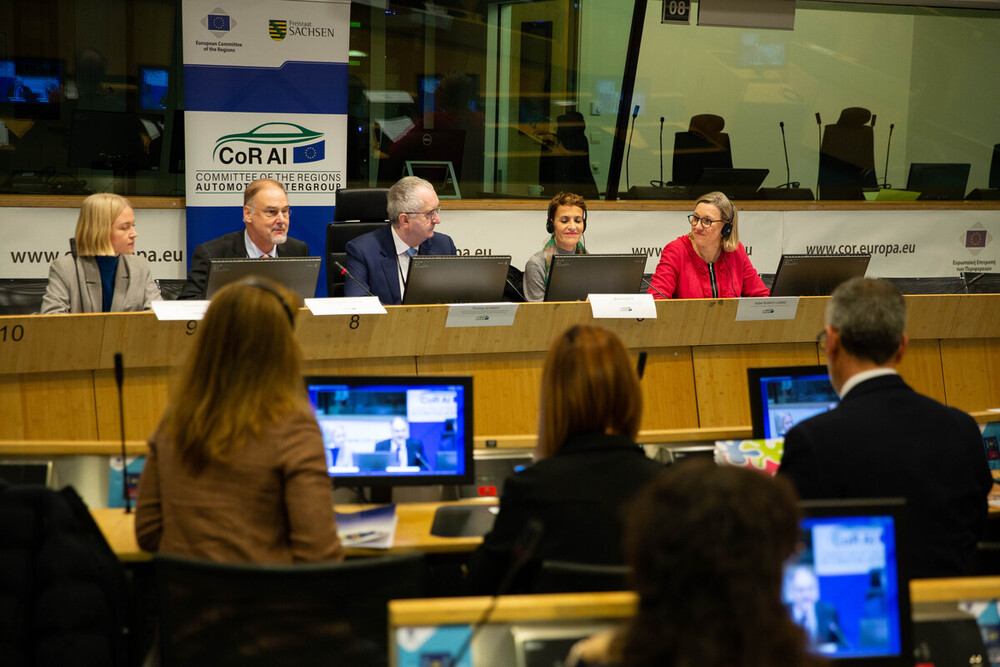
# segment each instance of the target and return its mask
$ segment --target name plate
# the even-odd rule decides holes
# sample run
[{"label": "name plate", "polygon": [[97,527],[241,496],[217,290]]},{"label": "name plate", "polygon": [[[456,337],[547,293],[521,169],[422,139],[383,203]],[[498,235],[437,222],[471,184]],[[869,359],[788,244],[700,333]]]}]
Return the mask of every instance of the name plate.
[{"label": "name plate", "polygon": [[194,300],[172,301],[152,301],[152,309],[159,321],[200,321],[203,317],[211,302],[208,300]]},{"label": "name plate", "polygon": [[800,297],[765,297],[757,298],[740,298],[735,321],[782,320],[794,319]]},{"label": "name plate", "polygon": [[654,299],[651,294],[589,294],[588,299],[592,308],[592,314],[595,319],[622,318],[632,319],[639,318],[655,319],[657,315]]},{"label": "name plate", "polygon": [[445,327],[472,327],[509,326],[513,324],[517,307],[516,303],[502,303],[466,304],[450,304]]},{"label": "name plate", "polygon": [[386,314],[386,310],[377,297],[367,297],[347,297],[309,298],[304,300],[306,306],[314,316],[369,314]]}]

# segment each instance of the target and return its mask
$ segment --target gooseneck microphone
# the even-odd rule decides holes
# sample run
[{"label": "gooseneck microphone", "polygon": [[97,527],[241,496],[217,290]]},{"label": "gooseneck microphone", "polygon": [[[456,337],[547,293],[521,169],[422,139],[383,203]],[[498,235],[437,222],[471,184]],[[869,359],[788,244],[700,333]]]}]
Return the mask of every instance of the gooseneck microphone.
[{"label": "gooseneck microphone", "polygon": [[642,283],[646,285],[649,288],[656,292],[663,300],[668,298],[654,286],[652,284],[650,280],[648,280],[644,277],[641,278]]},{"label": "gooseneck microphone", "polygon": [[894,129],[894,124],[890,123],[887,145],[885,166],[883,180],[882,188],[887,189],[891,188],[891,186],[887,181],[887,176],[889,161],[889,154],[890,150],[892,133]]},{"label": "gooseneck microphone", "polygon": [[629,134],[628,141],[625,164],[626,186],[627,191],[629,188],[629,163],[631,143],[634,132],[634,127],[637,116],[639,112],[640,105],[635,105],[632,117],[632,121],[631,130]]},{"label": "gooseneck microphone", "polygon": [[127,462],[124,423],[123,394],[123,384],[124,374],[122,353],[119,352],[114,354],[114,368],[119,404],[120,429],[121,439],[122,472],[123,494],[125,505],[125,514],[131,513],[130,495],[128,485]]},{"label": "gooseneck microphone", "polygon": [[[822,124],[820,112],[815,112],[815,118],[817,123],[818,141],[818,149],[821,158],[822,155]],[[820,175],[822,171],[820,168],[817,175],[817,185],[816,189],[817,199],[820,199]]]},{"label": "gooseneck microphone", "polygon": [[450,663],[454,665],[459,665],[475,637],[483,626],[487,623],[500,597],[506,594],[520,570],[530,561],[538,547],[544,532],[544,525],[537,519],[532,519],[528,521],[512,547],[513,558],[501,582],[491,600],[490,604],[476,623]]},{"label": "gooseneck microphone", "polygon": [[520,298],[523,303],[528,301],[522,291],[518,289],[508,276],[506,279],[506,283],[516,294]]},{"label": "gooseneck microphone", "polygon": [[968,287],[974,284],[988,274],[986,273],[980,273],[970,280],[964,282],[963,286],[958,290],[951,294],[958,294],[963,292],[967,292]]},{"label": "gooseneck microphone", "polygon": [[352,280],[356,284],[360,287],[371,297],[375,297],[375,295],[362,283],[351,274],[343,265],[338,262],[334,261],[333,263],[339,270],[340,274]]},{"label": "gooseneck microphone", "polygon": [[663,179],[663,136],[665,117],[661,116],[660,119],[659,146],[659,180],[655,185],[662,188],[665,185]]},{"label": "gooseneck microphone", "polygon": [[781,188],[798,188],[800,184],[797,182],[792,182],[790,178],[790,169],[787,148],[786,138],[783,121],[779,121],[779,125],[781,133],[784,155],[786,166],[786,183],[785,183],[776,187]]},{"label": "gooseneck microphone", "polygon": [[640,381],[643,377],[647,359],[647,351],[641,351],[638,356],[637,369],[637,374]]}]

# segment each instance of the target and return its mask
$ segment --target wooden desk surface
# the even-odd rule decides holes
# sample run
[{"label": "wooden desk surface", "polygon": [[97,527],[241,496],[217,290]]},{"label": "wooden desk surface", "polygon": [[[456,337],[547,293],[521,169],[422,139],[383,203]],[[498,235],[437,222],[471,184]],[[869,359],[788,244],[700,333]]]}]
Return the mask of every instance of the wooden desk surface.
[{"label": "wooden desk surface", "polygon": [[[393,549],[387,550],[351,548],[346,549],[347,556],[368,556],[417,551],[425,553],[461,553],[473,551],[483,540],[479,537],[441,538],[429,534],[435,512],[440,506],[471,504],[496,504],[496,498],[470,499],[452,502],[402,503],[397,504],[396,511],[399,517]],[[91,508],[91,514],[111,547],[122,562],[148,561],[153,555],[140,549],[135,536],[134,523],[134,513],[126,514],[122,508]],[[336,510],[343,512],[353,512],[372,507],[363,505],[337,505]]]}]

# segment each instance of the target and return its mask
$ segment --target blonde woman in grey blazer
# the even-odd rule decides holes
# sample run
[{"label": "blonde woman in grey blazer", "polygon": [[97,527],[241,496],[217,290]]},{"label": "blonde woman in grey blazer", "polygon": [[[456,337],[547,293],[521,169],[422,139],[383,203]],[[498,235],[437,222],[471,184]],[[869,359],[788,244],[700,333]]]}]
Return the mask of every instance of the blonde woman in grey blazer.
[{"label": "blonde woman in grey blazer", "polygon": [[150,273],[148,262],[142,257],[133,255],[136,235],[134,212],[127,199],[116,194],[100,193],[86,198],[82,204],[75,233],[76,253],[59,258],[50,267],[47,290],[42,303],[41,314],[138,311],[151,309],[151,301],[160,300],[160,292]]}]

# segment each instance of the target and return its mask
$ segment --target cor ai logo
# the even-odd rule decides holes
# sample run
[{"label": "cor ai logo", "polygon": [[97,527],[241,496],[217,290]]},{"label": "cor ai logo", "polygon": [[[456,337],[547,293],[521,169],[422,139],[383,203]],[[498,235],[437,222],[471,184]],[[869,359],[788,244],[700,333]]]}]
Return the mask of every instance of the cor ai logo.
[{"label": "cor ai logo", "polygon": [[314,131],[297,124],[285,122],[270,122],[258,126],[247,132],[224,135],[217,140],[213,154],[213,159],[227,165],[281,165],[316,162],[325,159],[325,142],[323,133]]},{"label": "cor ai logo", "polygon": [[269,20],[269,34],[273,41],[282,41],[285,37],[287,33],[287,20]]},{"label": "cor ai logo", "polygon": [[217,38],[221,38],[228,32],[237,26],[237,22],[223,10],[217,7],[200,21],[202,25]]}]

